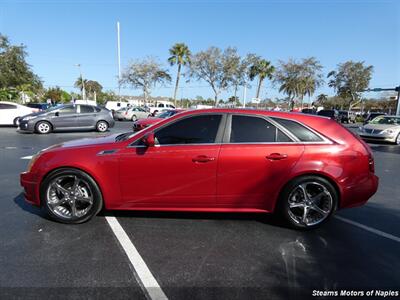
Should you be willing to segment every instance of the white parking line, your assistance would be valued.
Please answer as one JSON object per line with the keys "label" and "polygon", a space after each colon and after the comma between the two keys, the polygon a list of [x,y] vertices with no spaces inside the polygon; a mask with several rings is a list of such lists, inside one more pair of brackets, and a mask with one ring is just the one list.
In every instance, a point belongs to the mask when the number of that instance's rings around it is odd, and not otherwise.
{"label": "white parking line", "polygon": [[32,159],[33,155],[29,156],[26,156],[20,158],[22,159],[28,160]]}
{"label": "white parking line", "polygon": [[335,218],[352,225],[363,229],[367,231],[371,232],[378,235],[392,240],[398,242],[400,242],[400,237],[395,236],[368,226],[362,224],[336,215]]}
{"label": "white parking line", "polygon": [[116,237],[124,250],[134,269],[136,273],[134,276],[139,278],[140,282],[139,283],[144,290],[145,294],[152,300],[159,300],[168,299],[164,293],[144,261],[124,230],[116,218],[107,216],[106,219]]}

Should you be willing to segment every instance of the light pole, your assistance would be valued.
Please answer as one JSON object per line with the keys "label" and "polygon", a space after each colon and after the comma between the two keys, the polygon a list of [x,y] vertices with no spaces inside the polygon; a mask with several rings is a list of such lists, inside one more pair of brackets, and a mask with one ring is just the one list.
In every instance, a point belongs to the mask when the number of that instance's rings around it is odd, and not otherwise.
{"label": "light pole", "polygon": [[390,91],[396,91],[397,93],[396,110],[396,115],[399,116],[400,116],[400,85],[394,88],[376,88],[365,90],[368,92],[373,92]]}
{"label": "light pole", "polygon": [[85,100],[86,97],[85,86],[84,80],[82,74],[81,68],[81,64],[76,64],[75,67],[76,65],[79,69],[80,75],[82,86],[82,100]]}

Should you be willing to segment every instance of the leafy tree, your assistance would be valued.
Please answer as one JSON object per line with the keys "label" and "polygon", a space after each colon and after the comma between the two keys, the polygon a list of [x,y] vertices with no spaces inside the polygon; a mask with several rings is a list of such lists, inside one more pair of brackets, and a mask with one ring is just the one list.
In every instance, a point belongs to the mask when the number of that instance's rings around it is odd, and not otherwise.
{"label": "leafy tree", "polygon": [[204,80],[210,85],[214,93],[214,105],[218,105],[218,98],[221,92],[227,89],[232,81],[232,72],[234,71],[233,62],[233,58],[235,51],[233,48],[228,48],[222,52],[218,47],[211,47],[206,50],[196,53],[192,58],[190,69],[190,76],[198,80]]}
{"label": "leafy tree", "polygon": [[70,94],[67,92],[61,89],[60,87],[56,86],[57,87],[52,87],[46,90],[43,96],[43,100],[41,101],[47,101],[45,100],[50,99],[56,102],[57,103],[66,103],[70,102],[72,98]]}
{"label": "leafy tree", "polygon": [[116,94],[112,91],[108,91],[102,92],[101,90],[101,92],[97,94],[97,103],[101,104],[105,104],[108,101],[119,101],[119,98],[117,94]]}
{"label": "leafy tree", "polygon": [[322,69],[322,65],[313,57],[303,59],[299,62],[289,58],[289,62],[279,61],[278,71],[275,74],[274,82],[280,84],[279,91],[287,94],[290,100],[290,105],[292,109],[294,105],[294,98],[299,96],[301,103],[301,108],[303,105],[303,99],[305,95],[312,96],[318,87],[319,87],[323,84]]}
{"label": "leafy tree", "polygon": [[186,44],[182,43],[176,43],[169,51],[169,52],[171,56],[167,59],[171,66],[172,66],[176,64],[178,66],[176,82],[175,85],[174,96],[173,98],[175,107],[177,106],[176,102],[176,98],[181,74],[181,67],[187,64],[190,64],[191,60],[191,52]]}
{"label": "leafy tree", "polygon": [[328,96],[327,95],[322,93],[323,94],[319,94],[316,99],[316,104],[324,106],[324,105],[327,101],[328,100]]}
{"label": "leafy tree", "polygon": [[161,64],[151,57],[147,57],[147,58],[130,63],[126,68],[123,73],[121,83],[123,84],[132,86],[133,88],[142,89],[144,97],[144,101],[147,102],[148,96],[150,95],[151,89],[158,84],[163,84],[171,81],[171,77],[167,71],[168,70],[163,69]]}
{"label": "leafy tree", "polygon": [[271,65],[271,62],[260,58],[255,60],[253,64],[251,65],[250,70],[249,76],[252,81],[256,77],[258,77],[258,83],[257,87],[256,98],[259,98],[261,86],[264,79],[269,78],[267,79],[272,79],[272,76],[275,71],[275,67]]}
{"label": "leafy tree", "polygon": [[0,35],[0,88],[6,88],[15,87],[25,84],[29,84],[33,90],[37,90],[42,88],[42,84],[38,76],[32,72],[30,65],[26,61],[27,53],[25,49],[27,48],[23,45],[17,46],[11,45],[7,37],[1,34]]}
{"label": "leafy tree", "polygon": [[373,65],[365,66],[363,62],[358,62],[348,61],[338,65],[337,70],[329,72],[328,77],[330,80],[327,84],[335,90],[337,95],[347,100],[346,104],[349,108],[351,110],[353,106],[361,102],[361,93],[368,88],[372,75],[373,69]]}
{"label": "leafy tree", "polygon": [[89,95],[90,98],[91,96],[94,100],[95,96],[93,95],[96,95],[96,97],[101,93],[103,88],[101,84],[96,81],[92,80],[87,80],[85,84],[85,89],[86,91]]}

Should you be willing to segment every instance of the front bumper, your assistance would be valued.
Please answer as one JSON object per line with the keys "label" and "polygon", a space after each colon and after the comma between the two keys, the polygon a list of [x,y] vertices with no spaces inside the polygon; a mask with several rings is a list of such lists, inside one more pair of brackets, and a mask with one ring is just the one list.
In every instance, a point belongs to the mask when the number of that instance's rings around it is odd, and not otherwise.
{"label": "front bumper", "polygon": [[378,141],[395,142],[396,140],[396,135],[382,134],[374,134],[362,132],[359,132],[358,134],[362,139],[374,141]]}
{"label": "front bumper", "polygon": [[25,131],[34,132],[35,128],[33,127],[35,127],[33,122],[25,121],[21,121],[20,120],[19,125],[17,130],[21,131]]}
{"label": "front bumper", "polygon": [[24,172],[20,174],[20,185],[24,188],[24,192],[25,200],[29,203],[33,205],[40,206],[39,191],[39,180],[38,176],[30,172]]}

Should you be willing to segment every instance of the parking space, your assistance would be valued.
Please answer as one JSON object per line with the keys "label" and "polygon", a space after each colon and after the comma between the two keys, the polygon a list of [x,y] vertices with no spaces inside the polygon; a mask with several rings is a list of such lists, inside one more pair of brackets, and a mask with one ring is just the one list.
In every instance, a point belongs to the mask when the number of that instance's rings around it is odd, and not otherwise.
{"label": "parking space", "polygon": [[[19,173],[26,169],[29,159],[23,159],[50,145],[75,138],[100,136],[95,132],[53,133],[48,135],[16,134],[15,128],[1,127],[0,135],[0,296],[14,296],[41,295],[51,298],[90,296],[94,298],[125,298],[136,299],[153,298],[156,294],[172,299],[291,299],[310,298],[314,290],[322,291],[337,290],[398,290],[400,285],[400,186],[400,146],[384,144],[371,144],[375,157],[376,172],[380,179],[380,186],[376,195],[363,207],[339,211],[336,217],[319,229],[306,232],[295,231],[287,228],[274,216],[242,214],[172,213],[140,212],[105,212],[87,223],[75,226],[59,224],[47,219],[38,208],[25,204],[19,184]],[[135,254],[125,247],[115,230],[108,223],[106,217],[115,217],[143,262],[130,260]],[[111,132],[131,131],[131,122],[118,122]],[[141,277],[148,269],[154,280]],[[153,293],[157,286],[147,286],[148,282],[157,284],[161,289]]]}

